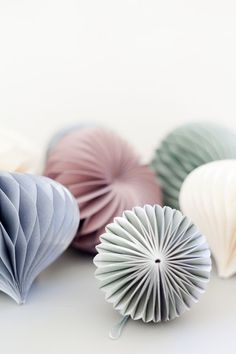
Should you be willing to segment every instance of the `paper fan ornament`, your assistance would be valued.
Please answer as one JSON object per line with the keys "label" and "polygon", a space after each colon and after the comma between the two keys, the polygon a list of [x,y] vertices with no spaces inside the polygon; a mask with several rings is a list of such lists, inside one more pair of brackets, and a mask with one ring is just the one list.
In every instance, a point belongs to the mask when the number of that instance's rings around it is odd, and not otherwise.
{"label": "paper fan ornament", "polygon": [[95,123],[75,123],[63,128],[56,133],[53,137],[49,143],[46,154],[46,156],[48,156],[52,150],[62,138],[63,138],[68,134],[76,130],[78,130],[91,127],[96,126]]}
{"label": "paper fan ornament", "polygon": [[26,139],[17,133],[12,131],[2,130],[1,128],[0,135],[0,170],[10,171],[11,172],[22,172],[35,173],[38,167],[39,161],[39,153],[35,148],[32,143],[31,143]]}
{"label": "paper fan ornament", "polygon": [[104,231],[106,224],[112,221],[114,217],[122,214],[123,210],[147,203],[161,203],[161,194],[160,189],[153,172],[146,166],[141,165],[138,156],[133,150],[128,143],[112,132],[103,128],[93,127],[73,131],[58,142],[49,155],[44,174],[58,181],[68,187],[77,200],[81,214],[81,226],[75,239],[73,245],[79,249],[91,253],[95,253],[95,247],[99,242],[99,237]]}
{"label": "paper fan ornament", "polygon": [[160,184],[163,190],[164,198],[164,204],[178,209],[179,205],[178,201],[180,188],[184,180],[189,173],[200,165],[216,160],[232,158],[236,158],[236,134],[223,126],[212,123],[203,123],[192,123],[183,125],[173,131],[165,138],[157,149],[151,165],[154,170],[158,173]]}
{"label": "paper fan ornament", "polygon": [[18,303],[24,303],[33,282],[38,275],[43,270],[57,258],[68,246],[72,240],[78,227],[79,219],[78,207],[71,193],[65,188],[59,184],[45,177],[35,176],[29,174],[11,173],[4,172],[0,174],[0,237],[0,290],[4,292],[14,299]]}
{"label": "paper fan ornament", "polygon": [[[124,317],[122,324],[129,316],[134,320],[141,319],[145,322],[158,322],[171,320],[183,314],[185,310],[190,308],[193,303],[198,301],[200,295],[204,292],[209,279],[211,267],[210,251],[204,237],[193,223],[179,211],[166,207],[145,205],[144,208],[136,207],[129,211],[125,211],[122,217],[115,218],[113,222],[106,227],[106,233],[101,236],[101,242],[97,247],[98,253],[94,259],[94,263],[97,267],[95,274],[100,283],[100,288],[105,292],[107,301],[113,304],[114,308],[120,312]],[[119,335],[120,330],[119,325],[112,334],[112,338]]]}
{"label": "paper fan ornament", "polygon": [[216,263],[218,271],[220,277],[228,277],[236,273],[236,160],[223,160],[221,161],[211,162],[196,169],[187,177],[181,189],[180,196],[180,205],[183,212],[191,218],[205,235],[207,239]]}

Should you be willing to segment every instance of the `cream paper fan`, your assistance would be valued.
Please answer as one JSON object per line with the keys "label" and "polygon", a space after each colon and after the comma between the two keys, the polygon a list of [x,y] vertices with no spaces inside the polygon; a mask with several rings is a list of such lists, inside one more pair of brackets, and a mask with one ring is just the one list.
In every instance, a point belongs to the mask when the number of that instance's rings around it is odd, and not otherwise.
{"label": "cream paper fan", "polygon": [[193,223],[179,211],[166,207],[162,208],[158,205],[146,205],[142,207],[136,207],[131,210],[124,211],[123,216],[115,218],[113,223],[106,226],[106,232],[101,237],[101,242],[97,247],[98,255],[93,259],[97,268],[95,275],[100,282],[100,287],[105,293],[106,300],[124,316],[137,320],[141,319],[145,322],[154,322],[167,321],[179,316],[195,302],[197,302],[200,296],[204,291],[209,279],[211,267],[210,251],[204,237]]}
{"label": "cream paper fan", "polygon": [[206,164],[196,169],[187,177],[182,186],[180,193],[180,204],[181,210],[193,220],[206,237],[217,265],[219,276],[224,277],[228,277],[236,273],[236,160],[222,160]]}
{"label": "cream paper fan", "polygon": [[32,143],[18,133],[13,131],[1,129],[0,134],[0,170],[3,170],[11,172],[20,172],[35,173],[39,166],[39,153],[36,149]]}

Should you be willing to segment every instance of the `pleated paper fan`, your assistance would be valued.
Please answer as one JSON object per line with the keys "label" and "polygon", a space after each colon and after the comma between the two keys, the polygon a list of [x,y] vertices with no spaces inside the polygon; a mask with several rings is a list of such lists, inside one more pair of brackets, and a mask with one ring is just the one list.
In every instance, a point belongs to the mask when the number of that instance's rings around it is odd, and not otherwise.
{"label": "pleated paper fan", "polygon": [[191,218],[205,235],[207,239],[217,266],[217,269],[220,277],[226,278],[236,273],[236,160],[223,160],[209,163],[202,166],[196,169],[187,177],[182,186],[180,194],[180,205],[183,212]]}
{"label": "pleated paper fan", "polygon": [[1,205],[0,214],[0,290],[4,292],[14,299],[18,303],[24,303],[35,278],[65,250],[71,242],[76,232],[79,222],[79,216],[77,204],[69,191],[61,185],[56,182],[45,177],[27,174],[2,172],[0,175],[0,201]]}
{"label": "pleated paper fan", "polygon": [[147,203],[161,203],[161,192],[154,174],[147,166],[141,165],[139,157],[129,144],[116,134],[103,128],[97,127],[92,127],[77,130],[68,134],[58,142],[49,155],[47,161],[44,174],[54,179],[68,187],[77,200],[81,214],[81,225],[74,241],[73,245],[79,249],[91,253],[95,253],[95,247],[99,242],[99,237],[104,231],[106,224],[112,221],[115,216],[122,214],[123,210]]}
{"label": "pleated paper fan", "polygon": [[201,123],[193,123],[185,124],[172,131],[162,142],[160,146],[157,149],[151,165],[158,175],[161,187],[162,187],[164,196],[164,204],[179,209],[179,191],[184,180],[189,173],[196,168],[201,165],[211,161],[232,158],[236,158],[236,134],[227,128],[217,124],[203,122]]}
{"label": "pleated paper fan", "polygon": [[75,123],[65,127],[61,129],[53,136],[48,145],[46,156],[48,156],[52,150],[57,144],[57,143],[67,135],[76,130],[78,131],[78,130],[82,129],[96,126],[96,124],[91,122],[89,123]]}
{"label": "pleated paper fan", "polygon": [[200,295],[204,292],[209,279],[211,267],[210,251],[204,237],[193,223],[179,211],[166,207],[162,208],[158,205],[146,205],[142,207],[136,207],[129,211],[125,211],[122,217],[115,218],[113,222],[106,227],[106,231],[101,237],[101,243],[97,246],[98,254],[94,257],[94,262],[97,268],[95,274],[99,281],[100,287],[105,293],[107,301],[124,316],[128,316],[135,320],[141,319],[145,322],[158,322],[171,320],[183,314],[185,310],[190,308],[194,302],[198,301]]}
{"label": "pleated paper fan", "polygon": [[34,173],[37,171],[39,163],[39,153],[33,144],[29,140],[22,136],[18,133],[13,131],[1,129],[0,134],[0,170],[15,172]]}

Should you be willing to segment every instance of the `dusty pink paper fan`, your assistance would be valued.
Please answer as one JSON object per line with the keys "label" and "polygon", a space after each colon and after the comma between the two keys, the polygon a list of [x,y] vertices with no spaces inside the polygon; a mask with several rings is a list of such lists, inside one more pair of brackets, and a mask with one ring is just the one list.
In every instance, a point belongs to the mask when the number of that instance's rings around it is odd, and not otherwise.
{"label": "dusty pink paper fan", "polygon": [[99,237],[104,231],[106,225],[112,221],[115,216],[120,216],[124,210],[129,209],[135,206],[142,206],[148,203],[150,204],[161,203],[161,192],[159,186],[153,173],[148,167],[140,164],[138,155],[136,153],[128,143],[112,132],[103,128],[95,127],[90,127],[79,129],[69,133],[58,142],[49,153],[44,173],[48,177],[52,178],[66,186],[72,192],[78,203],[81,215],[81,225],[73,242],[73,246],[83,251],[91,253],[96,253],[95,247],[99,242]]}

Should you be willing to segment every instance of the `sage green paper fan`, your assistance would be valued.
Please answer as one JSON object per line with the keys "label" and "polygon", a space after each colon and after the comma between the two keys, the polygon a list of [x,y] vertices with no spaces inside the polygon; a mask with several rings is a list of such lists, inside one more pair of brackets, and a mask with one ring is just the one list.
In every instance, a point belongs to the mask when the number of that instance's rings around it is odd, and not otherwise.
{"label": "sage green paper fan", "polygon": [[212,161],[225,159],[236,158],[236,133],[225,127],[214,123],[202,123],[191,123],[183,125],[174,130],[165,138],[157,149],[151,165],[157,175],[163,191],[164,197],[164,204],[179,209],[179,192],[184,180],[190,172],[201,165]]}

